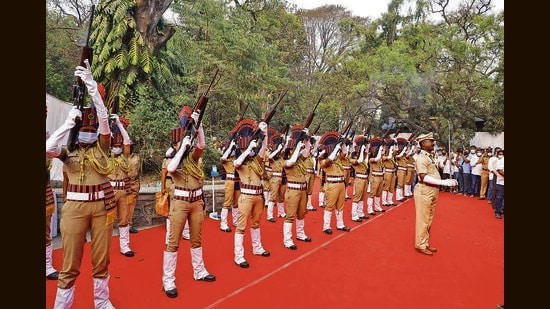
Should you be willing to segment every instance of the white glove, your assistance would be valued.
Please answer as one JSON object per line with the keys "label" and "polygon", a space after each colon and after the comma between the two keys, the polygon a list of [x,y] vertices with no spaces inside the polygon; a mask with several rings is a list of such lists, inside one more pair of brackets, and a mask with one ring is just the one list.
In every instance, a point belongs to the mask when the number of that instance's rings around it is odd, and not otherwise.
{"label": "white glove", "polygon": [[97,89],[97,84],[93,77],[88,59],[84,60],[86,67],[78,66],[76,68],[74,75],[78,77],[82,80],[86,86],[91,97],[94,97],[98,90]]}
{"label": "white glove", "polygon": [[365,144],[363,144],[360,149],[360,153],[364,153],[366,150],[367,149]]}
{"label": "white glove", "polygon": [[120,123],[120,120],[118,115],[116,114],[111,114],[111,116],[110,116],[112,120],[114,120],[116,124]]}
{"label": "white glove", "polygon": [[453,187],[458,186],[458,183],[456,179],[444,179],[446,180],[442,180],[442,184],[440,184],[444,186]]}
{"label": "white glove", "polygon": [[291,140],[291,136],[290,135],[286,137],[285,142],[284,148],[287,148]]}
{"label": "white glove", "polygon": [[318,156],[322,157],[326,152],[326,150],[324,149],[320,151],[318,155]]}
{"label": "white glove", "polygon": [[185,136],[183,140],[182,141],[181,148],[185,149],[186,148],[191,146],[191,137],[189,136]]}
{"label": "white glove", "polygon": [[335,147],[334,149],[329,156],[328,159],[332,161],[336,160],[336,158],[339,153],[342,147],[340,142]]}
{"label": "white glove", "polygon": [[79,107],[75,106],[69,111],[69,113],[65,121],[65,125],[71,127],[69,128],[73,128],[76,124],[76,119],[82,119],[82,112],[77,108]]}
{"label": "white glove", "polygon": [[235,141],[232,139],[230,142],[229,147],[228,145],[228,149],[231,149],[235,147],[236,145]]}
{"label": "white glove", "polygon": [[252,140],[247,148],[247,151],[252,151],[252,149],[256,148],[258,144],[256,140]]}
{"label": "white glove", "polygon": [[267,135],[268,126],[267,123],[266,123],[262,121],[258,125],[259,129],[266,135]]}
{"label": "white glove", "polygon": [[308,128],[305,128],[301,131],[307,134],[309,137],[309,132]]}
{"label": "white glove", "polygon": [[299,141],[296,146],[296,150],[298,151],[302,150],[305,146],[305,143],[303,141]]}
{"label": "white glove", "polygon": [[200,114],[198,112],[194,111],[191,116],[191,117],[194,121],[196,125],[197,124],[199,119]]}

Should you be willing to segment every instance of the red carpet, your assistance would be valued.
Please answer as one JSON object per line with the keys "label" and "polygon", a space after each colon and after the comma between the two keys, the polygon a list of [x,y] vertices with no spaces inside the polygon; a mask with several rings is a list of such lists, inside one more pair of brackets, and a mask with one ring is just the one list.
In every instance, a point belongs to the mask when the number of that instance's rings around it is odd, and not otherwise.
{"label": "red carpet", "polygon": [[[384,207],[387,211],[360,223],[352,222],[350,217],[351,201],[346,201],[344,221],[352,230],[348,233],[336,230],[334,215],[332,219],[333,235],[322,234],[322,209],[307,213],[305,231],[313,240],[310,244],[295,240],[298,250],[287,250],[282,243],[282,218],[275,223],[265,222],[265,211],[261,225],[263,247],[272,253],[270,257],[252,256],[250,234],[245,234],[245,256],[251,268],[242,269],[233,263],[233,234],[219,231],[219,221],[207,218],[203,227],[203,253],[206,269],[218,279],[211,283],[193,280],[188,241],[181,239],[175,280],[180,295],[172,300],[163,293],[161,280],[165,230],[164,226],[142,230],[137,234],[131,234],[131,248],[137,253],[132,259],[119,254],[118,236],[113,236],[111,264],[110,300],[118,309],[183,308],[279,308],[290,305],[296,308],[351,308],[362,307],[390,309],[395,308],[495,308],[497,303],[504,303],[504,220],[496,220],[489,203],[472,198],[442,192],[436,209],[430,244],[439,250],[432,257],[414,251],[414,200],[410,199],[396,207]],[[93,287],[91,275],[90,244],[86,243],[80,277],[76,280],[73,308],[93,308]],[[57,281],[46,280],[46,308],[53,308]],[[62,248],[53,253],[54,266],[59,270],[62,265]],[[312,201],[317,205],[317,192]]]}

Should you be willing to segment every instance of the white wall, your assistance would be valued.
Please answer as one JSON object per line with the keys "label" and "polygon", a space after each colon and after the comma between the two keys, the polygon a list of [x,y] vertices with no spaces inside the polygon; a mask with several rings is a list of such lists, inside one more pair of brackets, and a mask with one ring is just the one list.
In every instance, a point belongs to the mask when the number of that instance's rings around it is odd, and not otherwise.
{"label": "white wall", "polygon": [[[72,107],[72,104],[63,101],[57,98],[46,93],[46,103],[48,110],[46,121],[46,132],[52,133],[63,124],[69,112]],[[52,167],[50,171],[50,178],[53,180],[63,181],[62,168],[62,162],[57,159],[52,159]],[[64,144],[66,144],[66,140],[65,138]]]}
{"label": "white wall", "polygon": [[476,132],[474,137],[470,140],[470,145],[476,145],[474,146],[485,148],[490,146],[493,149],[498,146],[499,147],[503,149],[504,149],[504,132],[500,132],[500,133],[494,135],[488,132]]}

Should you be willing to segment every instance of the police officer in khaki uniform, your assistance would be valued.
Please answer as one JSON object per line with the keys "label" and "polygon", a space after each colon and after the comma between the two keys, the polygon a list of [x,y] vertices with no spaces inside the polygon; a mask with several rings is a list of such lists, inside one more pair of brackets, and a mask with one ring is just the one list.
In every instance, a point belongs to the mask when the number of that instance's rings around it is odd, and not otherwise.
{"label": "police officer in khaki uniform", "polygon": [[232,222],[235,227],[237,223],[238,213],[238,204],[237,202],[240,195],[240,179],[238,173],[236,173],[234,166],[234,161],[236,157],[237,150],[235,141],[232,139],[229,144],[223,152],[220,161],[225,171],[224,190],[225,195],[223,207],[221,211],[220,230],[224,232],[231,232],[231,229],[228,224],[228,216],[230,209],[232,216]]}
{"label": "police officer in khaki uniform", "polygon": [[175,280],[175,274],[179,244],[185,223],[189,221],[191,262],[193,269],[193,279],[209,282],[215,281],[216,277],[208,272],[204,266],[202,244],[202,226],[204,219],[204,201],[202,189],[204,180],[204,176],[201,164],[199,162],[205,147],[205,141],[202,123],[198,123],[199,112],[193,111],[188,106],[184,106],[179,114],[181,127],[186,129],[188,121],[193,121],[195,128],[197,125],[197,142],[194,146],[190,134],[186,134],[182,141],[177,144],[179,148],[167,166],[168,175],[172,177],[175,186],[173,198],[170,202],[170,210],[169,214],[170,224],[169,242],[163,254],[163,272],[162,277],[163,287],[167,296],[173,298],[178,296]]}
{"label": "police officer in khaki uniform", "polygon": [[418,182],[414,189],[414,193],[415,211],[416,215],[415,220],[415,249],[420,253],[431,256],[437,249],[429,244],[431,226],[434,218],[436,204],[438,199],[439,191],[440,186],[444,186],[453,187],[459,185],[455,179],[441,180],[433,154],[435,142],[432,131],[430,133],[421,135],[416,139],[422,149],[416,160],[416,171],[418,175]]}
{"label": "police officer in khaki uniform", "polygon": [[267,220],[270,222],[276,222],[274,215],[274,206],[277,205],[278,217],[283,218],[287,216],[284,207],[284,196],[286,189],[286,179],[284,173],[284,151],[287,146],[286,143],[291,140],[286,138],[285,145],[279,144],[268,156],[270,170],[269,175],[270,188],[269,199],[267,206]]}
{"label": "police officer in khaki uniform", "polygon": [[266,257],[270,257],[270,252],[264,249],[261,242],[260,218],[263,212],[264,204],[262,177],[264,170],[264,157],[267,147],[268,140],[267,125],[265,122],[260,122],[257,126],[255,121],[250,119],[243,119],[237,125],[236,130],[249,127],[255,130],[259,129],[264,134],[259,151],[257,141],[252,139],[253,136],[240,134],[238,144],[241,149],[245,149],[234,162],[235,169],[240,174],[241,188],[241,194],[238,201],[239,213],[238,221],[234,237],[234,261],[240,268],[248,268],[249,264],[244,257],[244,251],[243,242],[248,220],[251,220],[250,232],[252,244],[252,254]]}
{"label": "police officer in khaki uniform", "polygon": [[[45,197],[46,203],[46,237],[45,241],[46,245],[46,278],[49,280],[57,280],[59,274],[57,270],[53,267],[52,260],[52,252],[53,250],[51,234],[51,222],[53,214],[55,210],[55,197],[50,181],[50,171],[52,160],[46,156],[46,193]],[[46,130],[46,139],[49,139],[49,134]],[[46,106],[46,117],[47,115],[47,104]]]}
{"label": "police officer in khaki uniform", "polygon": [[[134,253],[130,247],[130,237],[129,232],[130,228],[129,224],[131,220],[130,213],[131,213],[127,198],[130,191],[131,184],[128,174],[130,170],[130,163],[128,159],[130,152],[130,147],[131,141],[126,129],[128,123],[128,119],[121,120],[119,116],[115,114],[110,116],[116,127],[112,127],[113,134],[111,144],[111,162],[113,169],[109,175],[109,180],[115,192],[115,199],[117,203],[117,219],[119,234],[120,253],[127,257],[133,257]],[[122,122],[126,122],[126,127]]]}
{"label": "police officer in khaki uniform", "polygon": [[316,159],[313,154],[317,153],[318,144],[316,139],[312,136],[309,140],[310,150],[309,148],[308,156],[304,158],[304,162],[306,169],[307,173],[307,200],[306,209],[309,211],[315,211],[318,209],[313,206],[312,201],[312,195],[313,189],[315,182],[316,176],[315,165]]}
{"label": "police officer in khaki uniform", "polygon": [[307,242],[311,242],[311,238],[306,235],[304,230],[307,201],[307,177],[308,173],[305,161],[310,155],[309,133],[307,128],[300,125],[291,127],[292,133],[291,140],[288,146],[289,152],[289,158],[285,160],[284,170],[288,178],[285,195],[285,200],[287,208],[287,215],[284,221],[283,228],[283,244],[287,249],[296,250],[297,248],[292,239],[292,225],[296,220],[296,238],[301,241]]}
{"label": "police officer in khaki uniform", "polygon": [[382,139],[379,137],[373,137],[370,139],[369,158],[369,179],[370,189],[369,196],[367,199],[367,210],[369,215],[376,215],[375,211],[378,212],[385,212],[385,210],[381,208],[381,196],[383,189],[384,179],[384,175],[382,157],[384,151],[382,143]]}
{"label": "police officer in khaki uniform", "polygon": [[407,171],[407,166],[408,160],[406,154],[408,149],[407,144],[408,144],[408,140],[402,137],[397,137],[396,142],[397,140],[397,148],[396,152],[395,159],[397,165],[396,178],[396,187],[395,191],[396,195],[396,201],[401,202],[405,201],[404,190]]}
{"label": "police officer in khaki uniform", "polygon": [[344,224],[343,216],[345,199],[345,173],[342,160],[347,148],[345,142],[340,141],[339,133],[334,131],[327,131],[321,138],[320,142],[323,146],[325,152],[320,161],[320,165],[326,175],[325,190],[325,194],[326,204],[323,216],[323,232],[328,235],[332,234],[331,223],[332,212],[335,211],[337,229],[347,232],[351,229]]}
{"label": "police officer in khaki uniform", "polygon": [[130,211],[129,217],[130,223],[130,233],[138,233],[138,230],[134,227],[133,220],[134,213],[136,205],[138,200],[140,188],[141,161],[140,155],[136,154],[134,148],[135,146],[132,142],[130,145],[130,155],[128,159],[130,164],[130,168],[128,173],[130,189],[130,193],[128,194],[127,201]]}
{"label": "police officer in khaki uniform", "polygon": [[[64,124],[53,133],[46,141],[46,155],[50,158],[57,158],[63,161],[65,202],[62,206],[60,228],[63,251],[63,267],[59,274],[54,308],[71,308],[74,299],[74,285],[79,275],[87,230],[91,235],[91,256],[95,308],[114,308],[109,299],[109,279],[110,249],[113,227],[116,216],[116,204],[113,191],[107,175],[113,170],[108,156],[111,146],[111,133],[107,110],[103,102],[104,89],[94,81],[88,60],[84,60],[86,67],[78,66],[74,74],[85,84],[92,101],[92,107],[85,107],[81,112],[76,106],[71,110]],[[62,146],[68,133],[76,124],[77,117],[83,121],[78,132],[76,147],[72,149]]]}
{"label": "police officer in khaki uniform", "polygon": [[365,200],[367,196],[367,190],[369,181],[368,178],[368,151],[369,147],[368,140],[365,136],[361,135],[354,139],[354,150],[351,154],[350,158],[350,162],[355,171],[354,192],[352,203],[351,216],[352,221],[357,222],[362,222],[362,219],[368,219],[369,217],[364,214],[363,209]]}

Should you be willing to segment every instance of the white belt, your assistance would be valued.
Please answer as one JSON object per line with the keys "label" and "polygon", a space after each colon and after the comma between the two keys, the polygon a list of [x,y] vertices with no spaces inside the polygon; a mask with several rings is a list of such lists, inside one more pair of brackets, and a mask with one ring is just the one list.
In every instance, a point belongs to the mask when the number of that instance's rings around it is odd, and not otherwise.
{"label": "white belt", "polygon": [[263,193],[263,190],[259,189],[260,190],[250,189],[241,188],[240,191],[242,193],[252,195],[259,195]]}
{"label": "white belt", "polygon": [[396,168],[399,170],[405,170],[406,172],[407,168],[406,167],[402,167],[400,166]]}
{"label": "white belt", "polygon": [[407,164],[407,167],[413,167],[414,169],[415,165],[413,164]]}
{"label": "white belt", "polygon": [[303,190],[307,189],[307,183],[287,183],[287,187],[290,188],[296,189]]}
{"label": "white belt", "polygon": [[314,169],[307,169],[307,172],[310,173],[314,173]]}
{"label": "white belt", "polygon": [[370,173],[374,176],[383,176],[383,172],[372,172]]}
{"label": "white belt", "polygon": [[119,181],[110,181],[111,186],[116,187],[123,187],[125,186],[125,182],[123,181],[117,182]]}
{"label": "white belt", "polygon": [[329,181],[343,181],[344,179],[344,177],[327,177],[326,180]]}
{"label": "white belt", "polygon": [[234,174],[226,174],[226,179],[235,179],[235,178]]}
{"label": "white belt", "polygon": [[174,195],[176,196],[185,197],[191,197],[189,198],[197,197],[201,195],[202,195],[202,189],[201,189],[194,191],[188,191],[179,189],[175,189],[174,191]]}
{"label": "white belt", "polygon": [[342,167],[346,170],[350,170],[351,168],[351,166],[344,166]]}
{"label": "white belt", "polygon": [[383,171],[387,172],[392,173],[390,172],[395,172],[395,169],[386,169]]}
{"label": "white belt", "polygon": [[273,171],[272,176],[282,177],[282,172],[274,172]]}
{"label": "white belt", "polygon": [[357,178],[364,179],[368,179],[368,175],[364,174],[358,174],[356,173],[355,177]]}
{"label": "white belt", "polygon": [[97,192],[89,193],[71,192],[67,192],[67,200],[91,201],[103,199],[105,195],[104,191],[99,191]]}

